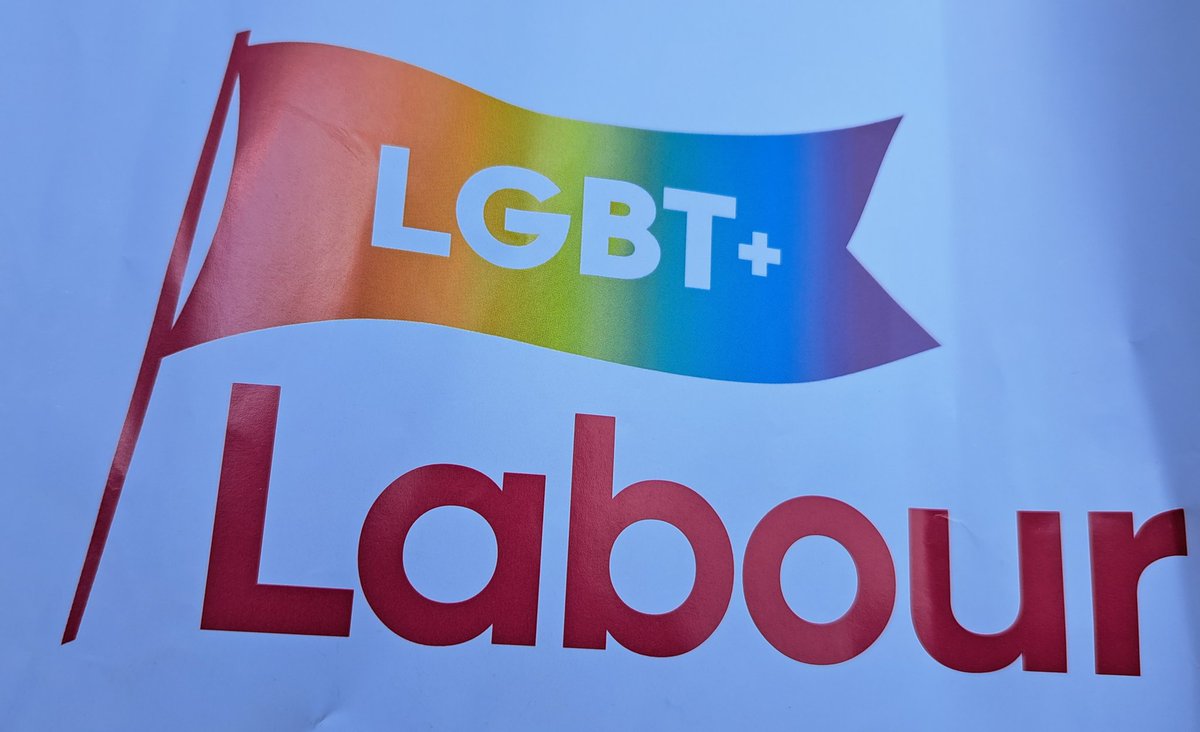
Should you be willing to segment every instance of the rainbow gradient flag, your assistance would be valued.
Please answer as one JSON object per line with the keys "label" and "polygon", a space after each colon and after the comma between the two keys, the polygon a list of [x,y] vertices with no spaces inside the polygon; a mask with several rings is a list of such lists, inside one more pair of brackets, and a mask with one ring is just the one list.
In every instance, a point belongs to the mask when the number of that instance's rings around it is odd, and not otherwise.
{"label": "rainbow gradient flag", "polygon": [[[574,121],[524,110],[402,62],[344,48],[305,43],[247,44],[243,36],[230,61],[241,87],[237,146],[228,193],[211,248],[176,322],[162,343],[162,355],[235,334],[286,324],[356,318],[420,321],[485,333],[578,355],[684,375],[747,382],[802,382],[829,378],[890,362],[936,346],[936,342],[899,306],[846,250],[899,119],[828,132],[781,135],[720,135],[661,132]],[[406,229],[420,234],[424,247],[388,247],[379,226],[402,218]],[[383,180],[388,161],[401,164],[400,196],[383,195],[396,186]],[[612,265],[615,277],[589,272],[590,255]],[[511,176],[538,184],[517,189],[501,187]],[[482,173],[503,181],[478,195]],[[529,238],[539,220],[544,231],[541,244]]]}

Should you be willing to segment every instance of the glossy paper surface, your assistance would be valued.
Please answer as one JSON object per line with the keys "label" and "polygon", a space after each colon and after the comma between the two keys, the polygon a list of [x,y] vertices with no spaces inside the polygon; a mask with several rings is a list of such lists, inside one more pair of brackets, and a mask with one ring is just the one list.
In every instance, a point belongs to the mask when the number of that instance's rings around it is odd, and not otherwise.
{"label": "glossy paper surface", "polygon": [[[1196,256],[1198,11],[1187,3],[400,3],[184,2],[16,4],[0,24],[0,730],[795,729],[1200,729],[1200,258]],[[713,213],[707,282],[702,241],[682,205]],[[559,190],[544,199],[511,187],[480,201],[478,184]]]}

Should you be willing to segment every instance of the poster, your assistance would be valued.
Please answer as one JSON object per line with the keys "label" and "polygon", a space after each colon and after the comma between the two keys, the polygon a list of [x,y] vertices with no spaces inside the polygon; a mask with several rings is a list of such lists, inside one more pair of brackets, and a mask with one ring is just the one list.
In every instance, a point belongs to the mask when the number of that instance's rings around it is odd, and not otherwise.
{"label": "poster", "polygon": [[776,5],[261,3],[165,3],[16,5],[4,25],[4,242],[0,249],[4,485],[1,727],[8,729],[1044,729],[1197,728],[1197,385],[1196,128],[1196,10],[1185,3]]}

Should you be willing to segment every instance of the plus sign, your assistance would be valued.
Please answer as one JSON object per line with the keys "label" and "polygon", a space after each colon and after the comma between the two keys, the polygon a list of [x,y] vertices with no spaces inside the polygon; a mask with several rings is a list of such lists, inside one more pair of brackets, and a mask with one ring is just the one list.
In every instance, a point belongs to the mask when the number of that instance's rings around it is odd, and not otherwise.
{"label": "plus sign", "polygon": [[781,260],[781,253],[779,249],[769,247],[767,234],[760,232],[752,232],[752,244],[738,244],[738,259],[752,262],[751,271],[753,275],[764,277],[768,275],[768,265],[779,265]]}

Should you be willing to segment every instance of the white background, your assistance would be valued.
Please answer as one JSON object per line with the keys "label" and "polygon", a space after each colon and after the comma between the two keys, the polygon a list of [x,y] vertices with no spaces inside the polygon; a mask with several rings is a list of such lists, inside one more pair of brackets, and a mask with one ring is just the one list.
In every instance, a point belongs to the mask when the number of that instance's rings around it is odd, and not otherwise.
{"label": "white background", "polygon": [[[1198,14],[1193,3],[1005,3],[986,11],[972,4],[614,3],[163,2],[14,4],[3,10],[0,135],[0,464],[6,509],[0,518],[0,728],[30,729],[670,728],[1196,728],[1199,599],[1194,558],[1163,560],[1142,581],[1142,678],[1094,675],[1086,511],[1133,510],[1138,524],[1159,511],[1184,506],[1194,538],[1198,532],[1197,243]],[[859,374],[807,385],[732,384],[644,371],[453,330],[395,322],[322,323],[240,336],[178,354],[165,363],[78,641],[58,644],[180,214],[235,32],[245,28],[254,42],[303,39],[364,49],[414,63],[521,106],[561,116],[656,129],[744,133],[824,130],[904,115],[851,248],[891,294],[943,344],[941,348]],[[699,650],[673,659],[561,648],[572,421],[580,411],[617,417],[617,486],[653,477],[685,483],[704,495],[726,522],[738,561],[757,519],[787,497],[824,494],[852,503],[882,530],[897,564],[898,598],[890,626],[867,653],[836,667],[805,666],[779,654],[754,630],[737,585],[724,623]],[[357,585],[356,543],[363,516],[379,492],[401,472],[435,461],[548,475],[538,646],[491,646],[487,634],[458,648],[422,648],[393,635],[373,616]],[[356,589],[352,636],[340,639],[211,632],[198,629],[229,388],[235,380],[283,386],[261,580]],[[915,506],[951,510],[956,613],[969,629],[1003,630],[1017,611],[1015,511],[1062,511],[1070,672],[965,674],[941,667],[920,648],[908,615],[906,510]],[[494,547],[483,523],[443,510],[418,524],[408,558],[419,588],[441,598],[465,597],[485,581]],[[619,588],[636,608],[665,611],[686,594],[692,561],[683,537],[663,525],[641,525],[620,540],[612,568]],[[810,619],[830,620],[847,607],[855,589],[851,562],[832,542],[804,540],[785,564],[787,596]]]}

